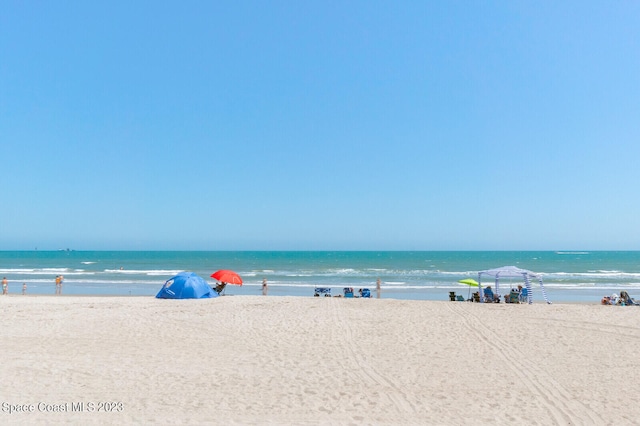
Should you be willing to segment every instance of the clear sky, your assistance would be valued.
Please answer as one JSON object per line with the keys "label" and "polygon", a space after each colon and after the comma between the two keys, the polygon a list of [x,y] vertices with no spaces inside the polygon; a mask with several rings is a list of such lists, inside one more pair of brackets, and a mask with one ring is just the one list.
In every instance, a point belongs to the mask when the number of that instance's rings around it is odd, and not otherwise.
{"label": "clear sky", "polygon": [[640,249],[640,1],[330,1],[3,1],[0,6],[0,250],[24,249],[337,250],[481,250]]}

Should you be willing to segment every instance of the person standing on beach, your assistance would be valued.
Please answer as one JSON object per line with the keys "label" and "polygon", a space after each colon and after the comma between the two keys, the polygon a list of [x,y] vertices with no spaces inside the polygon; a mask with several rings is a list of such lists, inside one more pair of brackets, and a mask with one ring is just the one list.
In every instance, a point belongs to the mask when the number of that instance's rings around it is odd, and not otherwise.
{"label": "person standing on beach", "polygon": [[58,274],[55,279],[55,293],[56,295],[60,294],[61,278]]}
{"label": "person standing on beach", "polygon": [[27,287],[26,282],[24,282],[22,288],[22,295],[25,295],[27,290]]}
{"label": "person standing on beach", "polygon": [[378,278],[376,282],[376,288],[377,296],[378,300],[380,298],[381,288],[381,282],[379,278]]}
{"label": "person standing on beach", "polygon": [[263,296],[267,296],[268,289],[267,282],[266,278],[263,278],[262,283],[262,294]]}
{"label": "person standing on beach", "polygon": [[64,279],[65,278],[61,275],[58,277],[60,278],[59,287],[59,293],[57,294],[61,295],[62,291],[62,287]]}
{"label": "person standing on beach", "polygon": [[7,295],[8,293],[8,282],[6,277],[3,277],[2,284],[2,293],[3,295]]}

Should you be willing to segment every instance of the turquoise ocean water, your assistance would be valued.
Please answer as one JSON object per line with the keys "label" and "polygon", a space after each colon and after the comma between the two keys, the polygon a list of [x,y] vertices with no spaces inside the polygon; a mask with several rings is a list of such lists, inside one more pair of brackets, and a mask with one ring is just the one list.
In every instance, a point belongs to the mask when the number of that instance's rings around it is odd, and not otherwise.
{"label": "turquoise ocean water", "polygon": [[[632,297],[640,298],[640,252],[584,251],[558,252],[552,251],[404,252],[282,251],[194,252],[126,251],[1,251],[0,256],[0,276],[8,278],[10,294],[21,294],[23,282],[27,284],[27,294],[54,294],[56,274],[65,276],[63,295],[90,295],[153,296],[167,279],[179,271],[192,271],[204,277],[213,285],[210,274],[219,269],[233,269],[246,281],[243,286],[228,286],[228,295],[260,295],[262,278],[267,278],[270,296],[312,296],[314,286],[331,287],[334,295],[341,293],[343,287],[366,288],[374,289],[378,277],[382,283],[382,298],[426,300],[448,300],[448,291],[455,291],[467,297],[469,288],[456,282],[464,278],[477,278],[478,271],[510,265],[541,273],[550,299],[555,302],[598,302],[603,295],[626,289]],[[543,301],[539,286],[534,282],[534,302]],[[518,279],[506,279],[500,282],[505,287],[518,285]]]}

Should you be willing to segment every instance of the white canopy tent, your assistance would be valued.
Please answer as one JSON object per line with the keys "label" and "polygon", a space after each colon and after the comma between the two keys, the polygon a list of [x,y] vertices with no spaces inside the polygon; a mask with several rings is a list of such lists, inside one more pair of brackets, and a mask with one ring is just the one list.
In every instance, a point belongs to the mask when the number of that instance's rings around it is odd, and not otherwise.
{"label": "white canopy tent", "polygon": [[479,293],[481,302],[483,300],[482,277],[484,276],[493,277],[495,281],[495,294],[500,295],[499,288],[500,278],[522,278],[527,289],[527,300],[530,305],[532,302],[532,297],[531,278],[537,278],[542,291],[543,297],[548,304],[552,304],[548,298],[544,288],[542,279],[540,275],[530,271],[518,268],[514,266],[506,266],[502,267],[478,272]]}

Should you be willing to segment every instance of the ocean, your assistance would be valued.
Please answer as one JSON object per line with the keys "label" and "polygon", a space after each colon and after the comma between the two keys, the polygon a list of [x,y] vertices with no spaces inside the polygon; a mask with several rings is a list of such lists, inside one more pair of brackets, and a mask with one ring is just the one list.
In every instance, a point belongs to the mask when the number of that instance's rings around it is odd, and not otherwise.
{"label": "ocean", "polygon": [[[240,273],[245,283],[241,286],[228,285],[226,295],[260,295],[263,278],[267,280],[270,296],[313,296],[314,287],[330,287],[333,295],[342,294],[343,287],[370,288],[375,297],[376,280],[381,279],[382,298],[425,300],[447,300],[451,290],[468,298],[471,288],[456,282],[465,278],[478,279],[478,271],[511,265],[541,274],[549,299],[553,302],[599,302],[602,296],[625,290],[634,298],[640,298],[640,252],[636,251],[325,251],[175,251],[0,251],[0,275],[9,280],[9,294],[21,294],[23,282],[27,285],[27,294],[55,294],[55,276],[64,275],[63,295],[154,296],[165,281],[180,271],[191,271],[200,275],[213,285],[215,281],[209,276],[218,269],[230,269]],[[501,289],[514,287],[521,283],[518,279],[503,279],[500,283]],[[543,301],[539,284],[533,281],[534,303]],[[494,284],[483,279],[483,285]]]}

